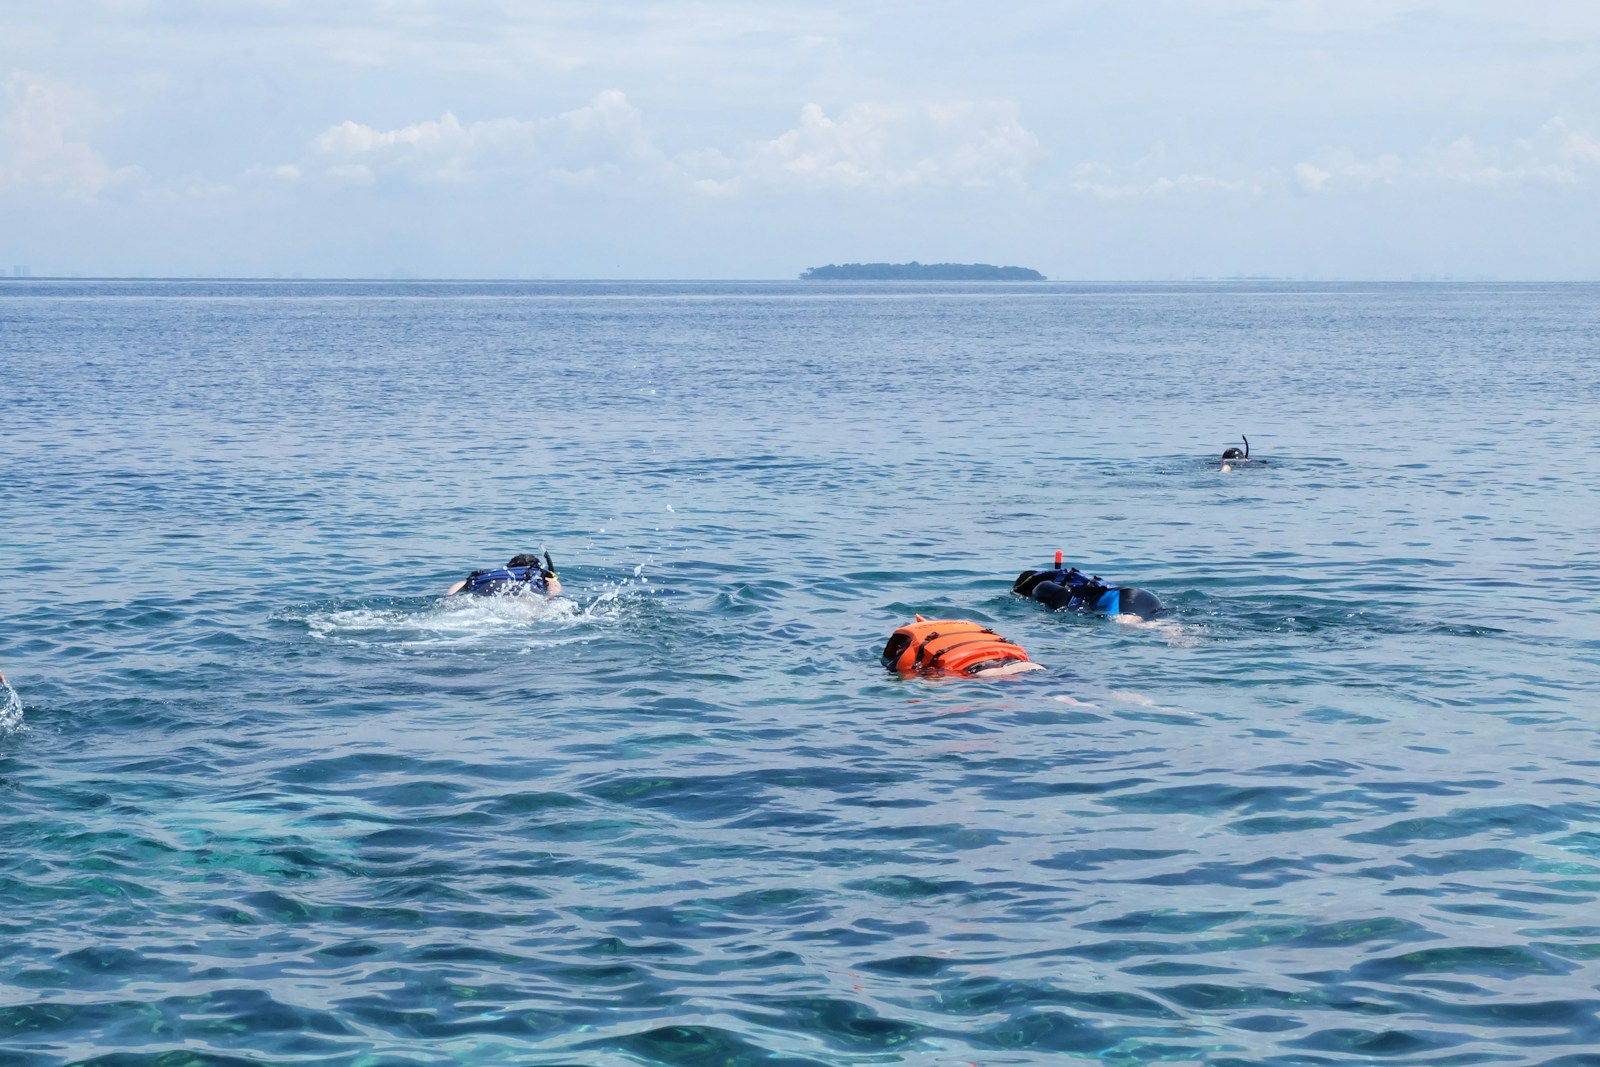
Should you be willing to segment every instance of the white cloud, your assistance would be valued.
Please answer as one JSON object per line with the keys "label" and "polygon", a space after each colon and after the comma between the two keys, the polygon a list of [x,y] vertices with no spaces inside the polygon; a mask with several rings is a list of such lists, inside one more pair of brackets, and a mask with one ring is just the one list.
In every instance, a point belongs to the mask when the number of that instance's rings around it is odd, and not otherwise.
{"label": "white cloud", "polygon": [[1143,158],[1123,168],[1100,163],[1078,163],[1066,173],[1065,187],[1072,192],[1107,200],[1163,197],[1184,192],[1261,196],[1289,187],[1307,194],[1329,195],[1345,190],[1384,187],[1454,185],[1488,190],[1535,186],[1573,186],[1600,177],[1600,138],[1575,128],[1559,117],[1546,121],[1534,136],[1515,140],[1503,146],[1486,145],[1467,137],[1433,141],[1408,153],[1387,152],[1362,156],[1345,147],[1327,146],[1287,166],[1268,163],[1236,176],[1222,176],[1184,165],[1161,143]]}
{"label": "white cloud", "polygon": [[846,109],[837,120],[829,117],[818,104],[805,105],[798,126],[769,141],[759,143],[743,158],[730,163],[740,180],[815,188],[849,188],[887,191],[922,186],[982,186],[1023,184],[1027,171],[1044,156],[1037,137],[1019,122],[1014,103],[953,102],[907,105],[862,103]]}
{"label": "white cloud", "polygon": [[1600,137],[1571,129],[1564,119],[1557,117],[1548,121],[1541,129],[1539,138],[1557,158],[1576,167],[1591,166],[1600,166]]}
{"label": "white cloud", "polygon": [[320,172],[337,179],[370,182],[379,174],[404,176],[423,182],[469,182],[481,180],[521,161],[533,149],[534,126],[514,120],[497,120],[464,125],[449,111],[436,121],[423,121],[393,130],[381,130],[349,120],[331,127],[312,140],[308,163],[298,168],[302,172]]}
{"label": "white cloud", "polygon": [[139,176],[138,167],[112,167],[83,137],[103,114],[91,97],[62,84],[19,72],[7,79],[3,108],[0,112],[0,190],[35,190],[72,199],[91,199],[107,187]]}
{"label": "white cloud", "polygon": [[1200,173],[1142,176],[1136,173],[1144,168],[1135,167],[1130,175],[1116,176],[1110,168],[1100,164],[1086,163],[1077,165],[1069,172],[1065,187],[1070,191],[1104,200],[1152,198],[1191,192],[1258,195],[1265,191],[1259,182],[1243,179],[1231,179]]}
{"label": "white cloud", "polygon": [[1406,156],[1391,153],[1362,159],[1346,148],[1326,147],[1294,167],[1303,189],[1314,192],[1381,185],[1438,183],[1486,188],[1575,185],[1600,174],[1600,139],[1572,127],[1560,117],[1546,121],[1535,136],[1516,140],[1506,147],[1483,145],[1467,137],[1433,142]]}
{"label": "white cloud", "polygon": [[349,120],[327,129],[311,141],[307,157],[298,164],[286,164],[273,169],[282,176],[323,175],[337,180],[369,182],[389,178],[426,183],[484,184],[498,180],[551,180],[579,184],[608,177],[635,179],[662,169],[664,158],[644,131],[637,111],[618,90],[602,92],[586,106],[542,120],[500,118],[464,124],[453,114],[385,131]]}
{"label": "white cloud", "polygon": [[1117,200],[1163,198],[1186,194],[1217,194],[1259,196],[1272,181],[1270,173],[1266,175],[1226,177],[1197,168],[1194,161],[1186,161],[1165,142],[1156,142],[1144,156],[1124,168],[1093,162],[1080,163],[1070,168],[1065,177],[1065,188],[1070,192],[1103,200]]}
{"label": "white cloud", "polygon": [[1330,172],[1305,162],[1295,164],[1294,172],[1302,188],[1311,192],[1319,190],[1332,176]]}
{"label": "white cloud", "polygon": [[1027,170],[1043,158],[1038,139],[1018,121],[1014,104],[961,102],[907,105],[859,104],[831,119],[818,104],[806,105],[795,128],[731,154],[713,147],[668,156],[656,143],[640,113],[619,90],[607,90],[582,107],[540,120],[501,118],[464,124],[453,114],[385,131],[347,119],[311,140],[307,157],[298,163],[255,169],[291,181],[314,175],[345,181],[405,180],[423,183],[485,183],[501,180],[583,185],[664,183],[714,198],[765,188],[887,191],[930,186],[977,187],[1023,183]]}

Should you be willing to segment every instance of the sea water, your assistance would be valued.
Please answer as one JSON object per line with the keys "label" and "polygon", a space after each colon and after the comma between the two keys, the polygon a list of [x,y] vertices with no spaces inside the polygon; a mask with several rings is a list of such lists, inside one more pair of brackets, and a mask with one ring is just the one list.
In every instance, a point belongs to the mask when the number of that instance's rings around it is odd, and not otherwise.
{"label": "sea water", "polygon": [[[0,1058],[7,1064],[1295,1064],[1600,1064],[1600,450],[1600,285],[80,282],[0,282],[0,672]],[[1002,682],[896,679],[877,661],[886,637],[914,614],[979,620],[1020,643],[1048,669]],[[1058,550],[1086,571],[1154,591],[1170,609],[1156,621],[1051,613],[1007,590]],[[467,571],[549,549],[566,590],[556,601],[444,599]],[[1217,458],[1244,434],[1255,459],[1226,473]]]}

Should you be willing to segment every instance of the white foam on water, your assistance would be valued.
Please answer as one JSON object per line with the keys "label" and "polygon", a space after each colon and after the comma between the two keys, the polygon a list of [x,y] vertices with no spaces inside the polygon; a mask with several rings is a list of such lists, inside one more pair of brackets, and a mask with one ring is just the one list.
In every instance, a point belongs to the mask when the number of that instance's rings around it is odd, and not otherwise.
{"label": "white foam on water", "polygon": [[424,647],[479,644],[484,641],[512,637],[528,637],[536,644],[548,644],[551,631],[566,630],[582,617],[581,609],[572,601],[560,599],[547,600],[524,597],[464,597],[437,601],[424,608],[361,607],[313,612],[305,620],[313,636],[352,643]]}
{"label": "white foam on water", "polygon": [[1137,615],[1124,613],[1110,616],[1110,620],[1118,624],[1152,632],[1154,635],[1165,639],[1170,647],[1193,647],[1199,643],[1200,633],[1196,629],[1172,619],[1147,619]]}
{"label": "white foam on water", "polygon": [[525,596],[445,596],[421,606],[365,606],[310,611],[303,619],[313,637],[340,642],[411,649],[504,644],[508,639],[524,650],[554,647],[598,639],[596,627],[617,623],[625,606],[624,587],[609,587],[587,603],[563,596],[549,599]]}
{"label": "white foam on water", "polygon": [[24,724],[22,704],[18,695],[8,682],[0,682],[0,735],[22,730]]}
{"label": "white foam on water", "polygon": [[1199,718],[1198,713],[1161,704],[1146,694],[1124,689],[1105,690],[1106,697],[1131,707],[1185,719]]}

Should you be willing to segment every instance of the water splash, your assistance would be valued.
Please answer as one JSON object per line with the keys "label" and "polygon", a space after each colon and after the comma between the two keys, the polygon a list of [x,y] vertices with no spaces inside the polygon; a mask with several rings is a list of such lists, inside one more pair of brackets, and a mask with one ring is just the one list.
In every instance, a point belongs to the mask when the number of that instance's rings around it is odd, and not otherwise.
{"label": "water splash", "polygon": [[0,736],[21,730],[24,724],[22,703],[18,695],[8,682],[0,681]]}
{"label": "water splash", "polygon": [[458,596],[422,599],[386,599],[318,608],[285,618],[301,622],[313,637],[350,644],[416,650],[505,644],[509,640],[526,649],[556,646],[597,639],[603,629],[624,625],[647,594],[641,587],[646,580],[639,574],[605,586],[586,600],[565,596],[548,599],[524,596]]}
{"label": "water splash", "polygon": [[1154,635],[1165,640],[1171,648],[1186,648],[1196,646],[1200,640],[1200,631],[1194,627],[1170,618],[1147,619],[1133,614],[1124,613],[1109,616],[1110,620],[1117,624],[1150,632]]}

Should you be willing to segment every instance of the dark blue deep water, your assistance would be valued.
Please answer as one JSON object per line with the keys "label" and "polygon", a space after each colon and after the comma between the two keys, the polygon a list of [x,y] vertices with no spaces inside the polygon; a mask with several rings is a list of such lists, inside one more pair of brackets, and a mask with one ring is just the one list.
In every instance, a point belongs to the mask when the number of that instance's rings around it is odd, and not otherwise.
{"label": "dark blue deep water", "polygon": [[[0,1060],[9,1065],[390,1064],[687,1065],[1318,1064],[1600,1065],[1600,285],[1003,285],[63,282],[0,283],[0,671]],[[1018,641],[1050,669],[1006,682],[897,680],[876,661],[887,634],[915,612],[980,620]],[[1171,611],[1153,623],[1048,613],[1007,588],[1057,549],[1096,574],[1156,591]],[[560,566],[568,597],[542,604],[442,599],[465,572],[543,546]],[[1266,463],[1222,474],[1213,458],[1243,432]]]}

